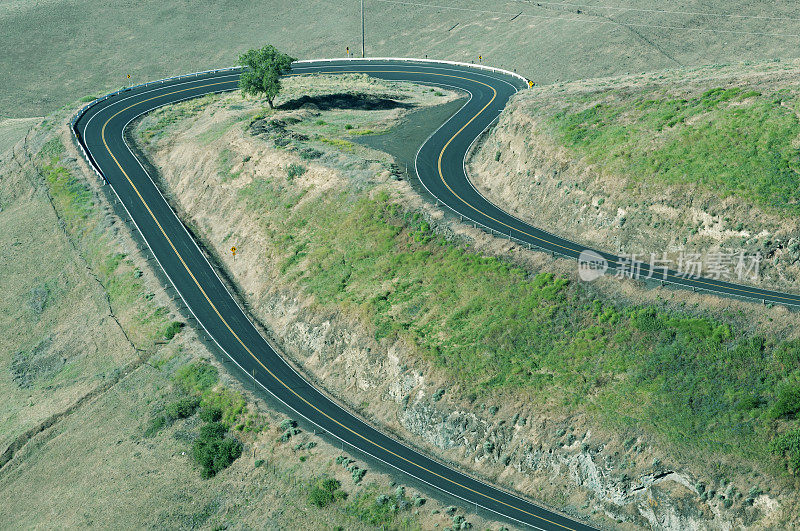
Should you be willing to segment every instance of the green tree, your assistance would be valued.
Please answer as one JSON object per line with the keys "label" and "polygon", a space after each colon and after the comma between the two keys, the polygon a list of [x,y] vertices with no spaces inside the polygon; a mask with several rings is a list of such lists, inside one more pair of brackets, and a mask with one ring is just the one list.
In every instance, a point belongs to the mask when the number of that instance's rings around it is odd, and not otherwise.
{"label": "green tree", "polygon": [[271,45],[267,45],[260,49],[252,49],[239,56],[238,64],[245,67],[240,77],[240,87],[243,94],[262,95],[266,98],[270,108],[274,108],[273,103],[281,88],[280,77],[289,71],[292,62],[296,60],[288,55],[279,51]]}

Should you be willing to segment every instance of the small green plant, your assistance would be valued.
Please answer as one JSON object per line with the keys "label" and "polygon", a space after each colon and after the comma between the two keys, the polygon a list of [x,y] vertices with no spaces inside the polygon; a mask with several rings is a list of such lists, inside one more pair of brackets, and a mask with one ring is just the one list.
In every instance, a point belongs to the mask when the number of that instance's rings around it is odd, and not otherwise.
{"label": "small green plant", "polygon": [[226,436],[228,430],[226,426],[218,422],[210,422],[201,427],[200,434],[193,444],[192,454],[194,459],[201,467],[202,474],[204,478],[212,477],[232,464],[242,454],[243,446],[236,438]]}
{"label": "small green plant", "polygon": [[368,472],[364,469],[361,469],[357,467],[353,467],[351,474],[352,479],[355,484],[360,483],[366,474]]}
{"label": "small green plant", "polygon": [[212,388],[218,381],[218,372],[216,368],[206,362],[193,362],[178,369],[173,378],[176,384],[186,392],[199,394]]}
{"label": "small green plant", "polygon": [[288,418],[281,421],[279,426],[283,433],[278,439],[279,442],[286,442],[293,436],[299,434],[301,430],[297,427],[297,423],[293,420]]}
{"label": "small green plant", "polygon": [[800,411],[800,384],[787,384],[780,388],[776,402],[770,410],[770,414],[772,418],[793,417]]}
{"label": "small green plant", "polygon": [[344,129],[349,130],[353,129],[353,125],[351,124],[346,124],[344,127]]}
{"label": "small green plant", "polygon": [[164,414],[169,421],[180,419],[187,418],[193,415],[199,405],[199,399],[195,397],[183,397],[167,405],[164,410]]}
{"label": "small green plant", "polygon": [[291,163],[290,165],[286,167],[287,180],[291,182],[294,178],[299,177],[306,173],[307,169],[303,166],[295,163]]}
{"label": "small green plant", "polygon": [[157,415],[149,420],[145,429],[142,435],[147,438],[151,437],[155,435],[164,428],[167,424],[166,418],[162,415]]}
{"label": "small green plant", "polygon": [[306,160],[312,160],[317,159],[321,157],[323,153],[322,152],[312,148],[305,148],[297,152],[301,159]]}
{"label": "small green plant", "polygon": [[770,442],[769,447],[771,453],[777,456],[787,459],[788,468],[795,474],[800,472],[800,430],[795,430],[777,436]]}
{"label": "small green plant", "polygon": [[309,491],[308,496],[309,503],[319,508],[323,508],[342,499],[346,498],[346,493],[340,488],[341,484],[337,479],[323,477],[314,482]]}
{"label": "small green plant", "polygon": [[201,408],[200,415],[201,420],[205,422],[217,422],[221,421],[222,417],[222,412],[221,408],[214,406],[206,406]]}
{"label": "small green plant", "polygon": [[176,334],[180,332],[185,325],[185,323],[177,321],[172,321],[167,327],[164,333],[164,338],[168,341],[174,338]]}

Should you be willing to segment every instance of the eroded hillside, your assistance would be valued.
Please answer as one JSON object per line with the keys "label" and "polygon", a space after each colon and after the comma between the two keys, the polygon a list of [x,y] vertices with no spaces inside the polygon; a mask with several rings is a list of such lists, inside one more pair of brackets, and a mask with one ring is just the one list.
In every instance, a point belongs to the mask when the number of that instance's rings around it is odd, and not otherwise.
{"label": "eroded hillside", "polygon": [[[423,203],[384,155],[354,144],[352,136],[382,120],[380,111],[305,104],[269,112],[235,95],[206,99],[186,115],[186,103],[151,115],[136,130],[177,209],[226,271],[257,318],[301,369],[356,411],[424,449],[527,496],[611,525],[709,528],[730,525],[789,525],[797,500],[780,451],[770,452],[775,428],[790,435],[796,429],[793,414],[782,410],[780,389],[790,389],[796,347],[794,317],[781,308],[763,309],[763,319],[747,319],[752,306],[732,301],[716,305],[703,296],[665,291],[644,293],[608,279],[588,288],[575,282],[571,265],[519,248],[443,218],[442,212]],[[298,79],[285,96],[290,101],[307,88]],[[403,93],[393,86],[371,88],[399,98]]]}

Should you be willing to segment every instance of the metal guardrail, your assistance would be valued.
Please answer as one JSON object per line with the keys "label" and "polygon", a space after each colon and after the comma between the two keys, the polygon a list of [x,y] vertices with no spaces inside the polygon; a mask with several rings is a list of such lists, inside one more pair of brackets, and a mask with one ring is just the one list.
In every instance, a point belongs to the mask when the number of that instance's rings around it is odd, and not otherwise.
{"label": "metal guardrail", "polygon": [[[87,151],[80,135],[75,126],[78,120],[91,108],[97,104],[119,94],[139,88],[162,84],[169,81],[198,77],[205,74],[242,70],[242,66],[234,66],[218,69],[214,69],[179,75],[134,85],[117,90],[96,98],[81,108],[71,119],[69,123],[73,135],[81,151],[83,157],[98,176],[106,183],[108,182]],[[527,87],[528,79],[514,72],[484,65],[452,61],[429,59],[384,57],[380,58],[348,58],[341,58],[300,60],[293,63],[331,62],[348,61],[359,62],[382,61],[394,61],[415,62],[439,64],[447,64],[475,68],[505,74],[523,81]]]}
{"label": "metal guardrail", "polygon": [[393,61],[414,62],[456,65],[490,71],[496,73],[501,73],[518,79],[524,82],[527,88],[529,80],[518,73],[486,65],[444,60],[411,58],[387,57],[371,57],[367,58],[348,57],[344,58],[319,59],[301,60],[296,61],[292,64],[299,63],[351,61],[358,62],[383,61]]}

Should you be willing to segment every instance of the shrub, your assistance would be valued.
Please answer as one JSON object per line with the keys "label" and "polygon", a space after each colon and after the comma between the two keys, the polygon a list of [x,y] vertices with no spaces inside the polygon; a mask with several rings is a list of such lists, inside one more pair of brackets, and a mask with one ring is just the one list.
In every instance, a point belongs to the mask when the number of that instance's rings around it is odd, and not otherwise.
{"label": "shrub", "polygon": [[337,501],[346,497],[346,493],[340,489],[341,484],[338,480],[331,478],[321,478],[312,485],[308,495],[308,499],[311,504],[321,508],[325,507]]}
{"label": "shrub", "polygon": [[361,469],[357,467],[353,467],[352,472],[351,470],[351,475],[353,482],[357,484],[360,483],[363,478],[366,474],[367,471],[365,469]]}
{"label": "shrub", "polygon": [[389,500],[388,496],[384,494],[383,494],[376,496],[376,502],[375,500],[376,505],[381,506],[387,504]]}
{"label": "shrub", "polygon": [[166,426],[167,422],[163,415],[158,415],[158,416],[151,418],[143,434],[144,437],[151,437],[153,436]]}
{"label": "shrub", "polygon": [[199,405],[199,399],[195,397],[184,397],[168,404],[165,408],[164,413],[165,416],[168,421],[173,421],[178,419],[187,418],[194,414],[195,411]]}
{"label": "shrub", "polygon": [[295,163],[291,163],[286,169],[287,176],[287,180],[291,181],[296,177],[302,176],[308,170],[303,166]]}
{"label": "shrub", "polygon": [[796,384],[787,384],[780,389],[776,403],[773,406],[770,413],[773,418],[777,418],[794,416],[800,409],[800,385]]}
{"label": "shrub", "polygon": [[304,160],[312,160],[317,159],[321,157],[323,153],[315,149],[311,148],[305,148],[299,152],[300,158]]}
{"label": "shrub", "polygon": [[246,402],[242,394],[227,388],[223,388],[218,390],[209,390],[204,393],[202,399],[201,404],[204,408],[219,409],[222,415],[221,422],[227,426],[232,426],[240,415],[246,412]]}
{"label": "shrub", "polygon": [[199,394],[213,387],[218,382],[218,372],[216,368],[205,362],[195,362],[179,368],[175,373],[174,380],[184,391]]}
{"label": "shrub", "polygon": [[222,418],[222,411],[219,407],[211,406],[204,406],[200,412],[200,418],[205,422],[219,422]]}
{"label": "shrub", "polygon": [[241,455],[243,448],[242,443],[232,437],[226,437],[227,429],[224,425],[218,422],[211,422],[201,428],[200,436],[195,441],[193,447],[193,456],[195,460],[202,468],[202,474],[204,478],[210,478],[229,466]]}
{"label": "shrub", "polygon": [[770,442],[769,447],[771,453],[778,456],[788,459],[788,467],[795,473],[800,472],[800,429],[794,431],[785,433],[778,436]]}

